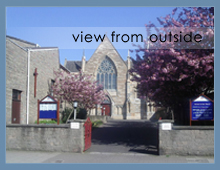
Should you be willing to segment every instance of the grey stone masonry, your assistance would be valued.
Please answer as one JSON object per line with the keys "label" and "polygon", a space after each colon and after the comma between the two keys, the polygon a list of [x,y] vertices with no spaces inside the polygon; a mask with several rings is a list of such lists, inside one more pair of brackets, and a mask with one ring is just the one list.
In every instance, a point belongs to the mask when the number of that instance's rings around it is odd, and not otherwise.
{"label": "grey stone masonry", "polygon": [[126,85],[126,81],[127,67],[124,61],[115,49],[107,37],[104,40],[99,46],[95,52],[89,60],[86,65],[85,72],[88,74],[93,74],[95,79],[96,79],[96,72],[99,66],[106,56],[110,58],[114,64],[116,68],[117,72],[117,92],[115,95],[111,96],[113,100],[113,102],[118,104],[119,105],[123,105],[125,101]]}
{"label": "grey stone masonry", "polygon": [[15,89],[21,91],[21,106],[20,111],[21,115],[20,119],[20,123],[23,124],[25,123],[26,119],[25,115],[26,111],[26,96],[27,90],[26,92],[27,78],[27,52],[14,44],[10,41],[6,40],[6,123],[11,123],[12,105],[12,90]]}
{"label": "grey stone masonry", "polygon": [[[29,69],[29,101],[28,100],[29,106],[29,119],[28,123],[30,124],[34,123],[37,119],[37,100],[40,100],[51,92],[49,90],[51,83],[55,76],[54,71],[59,69],[60,65],[59,60],[59,52],[58,48],[54,47],[40,47],[33,43],[32,43],[12,37],[8,36],[6,38],[6,124],[11,124],[12,106],[12,95],[13,89],[21,91],[20,108],[20,124],[27,124],[27,113],[28,75],[28,71]],[[35,82],[35,75],[34,77],[35,67],[38,73],[36,83],[36,97],[34,96]],[[30,64],[28,70],[28,59],[28,55],[30,58]]]}
{"label": "grey stone masonry", "polygon": [[94,115],[90,115],[88,116],[92,122],[95,121],[101,120],[103,123],[106,123],[109,118],[110,120],[110,117],[108,116]]}
{"label": "grey stone masonry", "polygon": [[[125,102],[126,96],[126,92],[127,68],[126,64],[119,54],[110,41],[106,36],[105,38],[101,44],[98,47],[92,56],[88,61],[86,64],[85,71],[86,74],[91,74],[93,75],[95,80],[96,80],[96,76],[97,70],[102,61],[107,57],[113,62],[116,68],[117,72],[117,89],[115,93],[110,91],[107,92],[111,94],[112,103],[114,103],[119,106],[123,106]],[[121,113],[119,114],[122,114],[122,110]]]}
{"label": "grey stone masonry", "polygon": [[84,148],[84,125],[83,127],[84,122],[79,122],[80,124],[80,128],[78,129],[70,129],[70,124],[58,125],[16,125],[12,124],[10,125],[6,125],[6,149],[9,150],[24,150],[41,151],[45,151],[68,152],[79,152],[79,153],[83,152]]}
{"label": "grey stone masonry", "polygon": [[214,127],[204,126],[198,126],[200,127],[192,126],[183,126],[185,127],[177,126],[173,126],[172,130],[163,130],[159,127],[159,147],[160,155],[192,155],[197,156],[195,155],[204,156],[214,156]]}
{"label": "grey stone masonry", "polygon": [[[59,53],[58,48],[51,48],[53,49],[48,49],[41,51],[42,50],[31,51],[30,63],[30,73],[31,71],[30,78],[30,92],[29,90],[30,96],[30,107],[29,112],[30,110],[29,121],[30,123],[34,123],[37,119],[37,102],[38,98],[40,100],[50,93],[49,88],[50,84],[51,86],[51,81],[54,80],[55,74],[54,76],[54,71],[57,71],[59,68]],[[33,74],[35,70],[36,67],[38,73],[37,78],[37,86],[36,97],[34,97],[34,78]]]}

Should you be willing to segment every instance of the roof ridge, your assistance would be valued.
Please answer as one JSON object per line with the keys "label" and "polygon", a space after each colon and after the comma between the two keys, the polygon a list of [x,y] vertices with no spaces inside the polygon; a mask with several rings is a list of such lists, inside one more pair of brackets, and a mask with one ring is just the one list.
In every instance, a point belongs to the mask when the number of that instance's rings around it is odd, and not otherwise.
{"label": "roof ridge", "polygon": [[98,46],[95,51],[89,59],[88,62],[90,61],[93,56],[99,48],[103,42],[107,40],[109,42],[113,48],[113,50],[115,50],[119,57],[125,65],[126,66],[127,66],[124,60],[121,56],[120,54],[114,46],[113,44],[109,39],[107,35],[103,38],[105,39],[102,41],[101,42]]}
{"label": "roof ridge", "polygon": [[67,60],[67,62],[81,62],[83,61],[77,60]]}
{"label": "roof ridge", "polygon": [[37,46],[36,45],[38,44],[34,43],[20,39],[12,36],[6,35],[6,37],[20,41],[26,43],[33,45]]}

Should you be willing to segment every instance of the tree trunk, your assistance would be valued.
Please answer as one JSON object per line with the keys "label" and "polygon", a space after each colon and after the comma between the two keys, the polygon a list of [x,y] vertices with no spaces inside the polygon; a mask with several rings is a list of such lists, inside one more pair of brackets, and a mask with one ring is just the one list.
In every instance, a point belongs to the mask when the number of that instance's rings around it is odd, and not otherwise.
{"label": "tree trunk", "polygon": [[69,115],[66,121],[66,125],[69,119],[73,113],[74,111],[74,107],[73,109]]}

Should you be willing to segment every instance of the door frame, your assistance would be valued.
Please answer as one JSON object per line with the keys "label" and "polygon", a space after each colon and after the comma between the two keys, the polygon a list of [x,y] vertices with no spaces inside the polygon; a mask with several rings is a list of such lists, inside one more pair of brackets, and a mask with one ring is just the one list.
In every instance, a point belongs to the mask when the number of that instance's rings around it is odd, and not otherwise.
{"label": "door frame", "polygon": [[[112,114],[112,110],[111,106],[112,108],[112,103],[110,98],[107,94],[106,97],[106,98],[103,103],[101,103],[102,108],[104,104],[105,105],[109,105],[110,111],[109,115],[111,118]],[[103,107],[101,110],[102,114],[103,112],[102,113],[103,109]],[[102,116],[106,116],[106,112],[105,115]]]}
{"label": "door frame", "polygon": [[[21,95],[22,91],[14,89],[12,89],[12,101],[11,116],[11,123],[14,124],[20,124],[20,118],[21,112],[20,114],[21,110]],[[16,102],[18,106],[19,104],[18,109],[20,110],[15,110],[17,109],[13,107]],[[17,118],[17,120],[13,121],[14,118]]]}
{"label": "door frame", "polygon": [[105,115],[102,116],[109,116],[111,117],[111,104],[102,103],[101,105],[102,107],[102,114],[103,112],[103,106],[105,106],[109,107],[110,111],[109,115],[106,115],[106,113],[105,111]]}

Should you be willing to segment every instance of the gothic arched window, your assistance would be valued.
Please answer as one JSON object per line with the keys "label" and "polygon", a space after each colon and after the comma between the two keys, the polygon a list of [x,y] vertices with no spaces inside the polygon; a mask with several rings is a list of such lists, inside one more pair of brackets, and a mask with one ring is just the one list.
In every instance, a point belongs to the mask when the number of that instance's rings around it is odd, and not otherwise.
{"label": "gothic arched window", "polygon": [[117,75],[116,70],[114,64],[110,59],[106,57],[102,62],[98,68],[97,71],[97,78],[98,84],[99,84],[103,85],[104,89],[116,89],[117,87]]}

